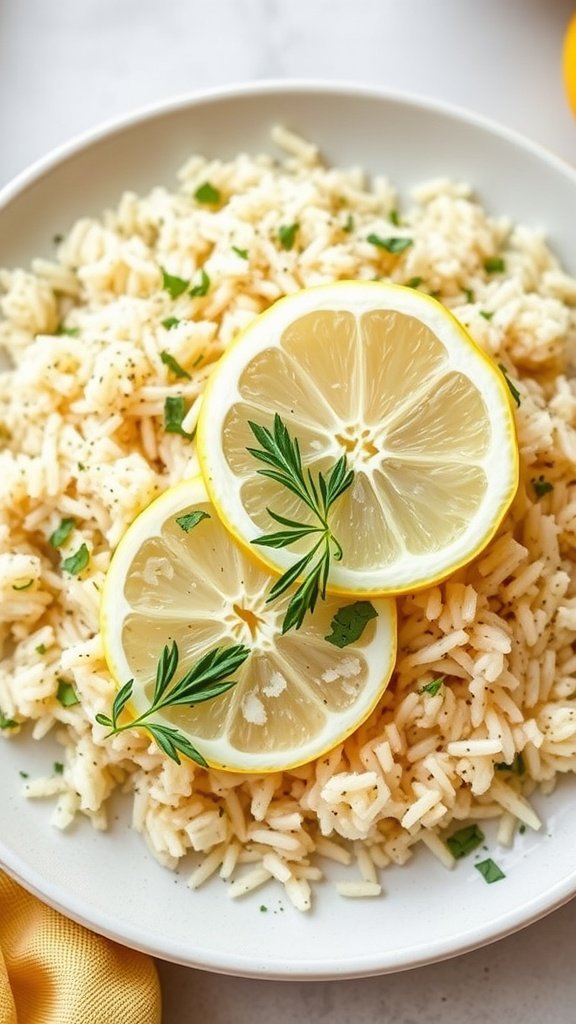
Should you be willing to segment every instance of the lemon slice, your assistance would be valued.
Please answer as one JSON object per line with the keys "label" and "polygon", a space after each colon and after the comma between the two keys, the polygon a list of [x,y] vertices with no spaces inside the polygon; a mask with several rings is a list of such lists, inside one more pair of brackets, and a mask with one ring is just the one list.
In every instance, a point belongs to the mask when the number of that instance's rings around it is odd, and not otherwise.
{"label": "lemon slice", "polygon": [[361,595],[399,593],[429,585],[445,577],[474,557],[494,534],[518,487],[518,454],[511,399],[505,377],[444,306],[414,289],[377,282],[341,282],[298,292],[280,300],[252,322],[218,364],[206,388],[198,428],[198,455],[210,497],[231,534],[277,571],[286,571],[307,548],[262,549],[251,542],[277,528],[267,509],[293,520],[308,521],[303,503],[285,487],[257,473],[261,465],[247,449],[256,447],[249,420],[270,429],[276,412],[299,443],[305,468],[326,472],[344,452],[355,480],[335,504],[329,524],[343,551],[342,561],[331,563],[328,591]]}
{"label": "lemon slice", "polygon": [[104,649],[109,668],[119,684],[135,679],[130,709],[138,716],[150,707],[157,663],[165,645],[177,642],[180,658],[174,684],[201,656],[218,647],[243,643],[251,654],[234,676],[238,684],[222,695],[197,706],[169,708],[153,720],[182,731],[211,765],[242,772],[267,772],[291,767],[314,759],[349,735],[371,712],[389,681],[396,654],[395,602],[384,598],[373,603],[374,617],[368,621],[359,639],[342,649],[327,641],[333,618],[344,604],[336,597],[323,602],[299,630],[281,636],[281,622],[291,593],[269,605],[265,601],[272,580],[268,572],[235,544],[215,514],[200,477],[169,489],[139,515],[122,539],[112,559],[103,590],[101,620]]}
{"label": "lemon slice", "polygon": [[563,77],[566,95],[572,112],[576,115],[576,15],[573,15],[568,24],[565,34],[562,55],[562,63]]}

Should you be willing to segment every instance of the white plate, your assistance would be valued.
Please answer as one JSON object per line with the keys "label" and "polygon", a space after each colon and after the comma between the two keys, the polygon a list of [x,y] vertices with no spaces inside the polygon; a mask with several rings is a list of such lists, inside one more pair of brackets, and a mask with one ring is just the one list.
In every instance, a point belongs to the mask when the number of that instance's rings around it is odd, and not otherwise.
{"label": "white plate", "polygon": [[[0,744],[2,791],[0,863],[27,887],[69,916],[118,941],[182,964],[238,975],[283,978],[343,978],[395,971],[455,955],[503,936],[544,915],[576,894],[576,805],[573,781],[568,779],[553,795],[535,800],[545,824],[541,835],[524,834],[510,852],[493,854],[508,876],[496,885],[486,886],[469,857],[449,873],[423,850],[406,867],[385,872],[383,899],[350,901],[337,896],[329,881],[320,885],[312,913],[302,916],[272,888],[237,902],[228,900],[223,883],[216,879],[194,894],[186,888],[186,868],[176,875],[159,867],[129,825],[128,808],[119,801],[109,833],[96,833],[84,822],[63,835],[49,827],[51,805],[23,800],[20,772],[45,773],[58,756],[58,748],[32,742],[25,732],[17,740]],[[0,265],[26,264],[32,256],[50,252],[52,236],[66,229],[77,216],[99,212],[126,188],[141,190],[158,183],[172,185],[176,170],[193,150],[224,158],[240,151],[270,150],[270,126],[279,121],[318,142],[328,160],[389,175],[403,190],[433,175],[470,180],[487,209],[545,230],[553,248],[572,272],[576,271],[576,173],[536,146],[475,116],[427,102],[356,87],[308,83],[263,83],[169,103],[98,130],[49,156],[0,193]]]}

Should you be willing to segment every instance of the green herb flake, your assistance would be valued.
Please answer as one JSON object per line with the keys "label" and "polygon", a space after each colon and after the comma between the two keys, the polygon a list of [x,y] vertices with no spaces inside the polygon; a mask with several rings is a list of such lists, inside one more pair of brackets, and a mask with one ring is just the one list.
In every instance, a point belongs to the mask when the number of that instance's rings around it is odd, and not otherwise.
{"label": "green herb flake", "polygon": [[56,761],[53,764],[53,770],[54,774],[58,775],[62,775],[64,771],[64,764],[60,762]]}
{"label": "green herb flake", "polygon": [[441,688],[445,680],[445,676],[441,676],[433,680],[422,686],[418,692],[421,694],[426,693],[432,696],[436,696]]}
{"label": "green herb flake", "polygon": [[406,282],[405,286],[410,288],[415,289],[419,288],[423,280],[421,276],[413,276]]}
{"label": "green herb flake", "polygon": [[179,324],[181,321],[180,319],[174,316],[169,317],[162,320],[161,324],[166,330],[170,330]]}
{"label": "green herb flake", "polygon": [[178,379],[191,379],[191,375],[184,369],[172,355],[165,350],[160,353],[160,357],[163,364],[167,366],[171,373]]}
{"label": "green herb flake", "polygon": [[504,872],[500,868],[490,857],[474,865],[488,884],[491,884],[506,877]]}
{"label": "green herb flake", "polygon": [[202,521],[211,518],[210,514],[203,510],[199,509],[175,518],[176,522],[184,532],[188,533]]}
{"label": "green herb flake", "polygon": [[160,267],[162,278],[162,288],[174,299],[180,296],[188,288],[190,283],[189,281],[177,276],[169,274],[163,267]]}
{"label": "green herb flake", "polygon": [[480,316],[482,316],[485,320],[489,321],[493,318],[494,314],[494,311],[482,310],[480,312]]}
{"label": "green herb flake", "polygon": [[354,219],[351,213],[348,213],[347,218],[345,222],[342,226],[342,230],[347,233],[351,233],[354,229],[355,224]]}
{"label": "green herb flake", "polygon": [[80,703],[77,693],[72,683],[62,677],[58,677],[58,686],[56,695],[58,700],[63,707],[71,707]]}
{"label": "green herb flake", "polygon": [[54,333],[58,336],[78,337],[80,333],[80,327],[67,327],[63,325],[59,325]]}
{"label": "green herb flake", "polygon": [[281,225],[278,230],[278,238],[283,249],[287,251],[292,250],[294,245],[297,233],[299,229],[299,224],[295,222],[295,223],[288,225]]}
{"label": "green herb flake", "polygon": [[245,260],[249,260],[249,251],[246,249],[240,248],[232,244],[232,251],[241,258]]}
{"label": "green herb flake", "polygon": [[193,297],[202,297],[207,295],[210,287],[210,277],[202,267],[201,272],[200,283],[191,288],[189,294]]}
{"label": "green herb flake", "polygon": [[455,859],[460,859],[468,855],[484,841],[485,836],[476,823],[460,829],[447,838],[446,844]]}
{"label": "green herb flake", "polygon": [[35,649],[36,653],[40,655],[42,655],[46,653],[46,647],[45,645],[41,643],[41,644],[37,645]]}
{"label": "green herb flake", "polygon": [[6,730],[16,728],[20,723],[6,716],[0,708],[0,730]]}
{"label": "green herb flake", "polygon": [[388,216],[391,223],[395,226],[400,226],[401,223],[399,211],[396,208],[390,211]]}
{"label": "green herb flake", "polygon": [[540,475],[537,479],[533,478],[531,481],[532,486],[537,497],[540,498],[553,490],[554,485],[545,479],[543,475]]}
{"label": "green herb flake", "polygon": [[169,396],[165,398],[164,407],[164,429],[166,433],[179,434],[187,439],[191,439],[193,435],[185,431],[181,425],[187,413],[185,402],[183,396]]}
{"label": "green herb flake", "polygon": [[515,754],[511,763],[501,762],[495,764],[494,767],[496,771],[507,771],[520,777],[525,773],[525,767],[524,760],[521,753],[519,752]]}
{"label": "green herb flake", "polygon": [[331,634],[325,637],[328,642],[339,648],[343,648],[358,640],[362,635],[369,621],[377,617],[377,613],[370,601],[358,601],[348,605],[341,607],[331,621]]}
{"label": "green herb flake", "polygon": [[520,835],[523,835],[526,831],[526,825],[523,823],[522,822],[519,826],[518,831]]}
{"label": "green herb flake", "polygon": [[208,205],[217,205],[221,200],[221,192],[209,182],[207,180],[194,191],[194,198],[199,202]]}
{"label": "green herb flake", "polygon": [[469,288],[464,288],[463,291],[467,304],[473,304],[475,301],[475,294],[473,290]]}
{"label": "green herb flake", "polygon": [[61,566],[62,570],[72,575],[79,575],[87,566],[90,559],[90,552],[84,542],[79,549],[72,555],[62,561]]}
{"label": "green herb flake", "polygon": [[69,538],[75,527],[75,520],[72,518],[63,518],[58,526],[54,531],[49,538],[49,544],[54,548],[61,548],[67,540]]}
{"label": "green herb flake", "polygon": [[86,466],[81,462],[78,462],[77,467],[79,472],[82,472],[86,470]]}
{"label": "green herb flake", "polygon": [[499,362],[498,366],[502,373],[505,379],[510,392],[515,403],[518,408],[521,404],[521,399],[520,394],[517,388],[513,382],[509,377],[505,365]]}
{"label": "green herb flake", "polygon": [[268,911],[268,907],[266,905],[262,904],[261,904],[259,908],[259,909],[261,913],[265,913]]}
{"label": "green herb flake", "polygon": [[392,254],[400,254],[410,247],[414,242],[411,238],[397,237],[383,237],[371,232],[367,237],[367,241],[375,246],[384,250]]}
{"label": "green herb flake", "polygon": [[23,779],[28,779],[29,777],[29,773],[25,771],[21,770],[19,772],[19,776]]}
{"label": "green herb flake", "polygon": [[487,257],[484,261],[483,265],[486,272],[491,273],[500,273],[505,271],[506,267],[505,260],[501,257],[492,256],[494,257]]}
{"label": "green herb flake", "polygon": [[25,591],[31,588],[34,582],[34,579],[30,579],[21,585],[13,584],[11,588],[15,591]]}

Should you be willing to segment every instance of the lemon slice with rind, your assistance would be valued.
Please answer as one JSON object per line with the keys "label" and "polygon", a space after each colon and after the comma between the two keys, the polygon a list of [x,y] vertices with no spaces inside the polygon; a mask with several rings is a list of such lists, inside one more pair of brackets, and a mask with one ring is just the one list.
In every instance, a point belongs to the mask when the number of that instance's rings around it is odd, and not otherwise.
{"label": "lemon slice with rind", "polygon": [[311,521],[301,501],[287,489],[257,473],[260,466],[248,450],[255,447],[250,421],[271,429],[276,413],[299,444],[305,469],[326,473],[344,452],[355,475],[352,485],[335,503],[329,526],[343,549],[343,560],[331,563],[328,591],[360,595],[399,593],[420,588],[442,579],[473,558],[491,539],[517,491],[518,453],[510,394],[503,374],[441,303],[413,289],[377,282],[340,282],[293,293],[254,320],[220,361],[206,388],[198,428],[198,454],[208,492],[224,523],[240,543],[252,546],[256,555],[277,571],[286,571],[306,549],[305,544],[273,550],[254,545],[255,539],[275,529],[268,510],[293,520]]}
{"label": "lemon slice with rind", "polygon": [[183,732],[210,765],[241,772],[269,772],[296,766],[321,755],[356,729],[376,705],[392,674],[396,650],[396,617],[394,601],[385,598],[373,602],[374,614],[357,640],[342,649],[327,641],[333,619],[347,602],[335,597],[321,603],[300,630],[281,636],[281,624],[291,592],[269,605],[265,600],[273,580],[264,567],[235,544],[216,515],[200,477],[169,489],[144,510],[127,530],[113,556],[103,589],[101,619],[104,649],[109,668],[120,686],[134,678],[133,694],[127,712],[137,717],[150,707],[157,662],[164,647],[176,641],[180,656],[176,681],[204,654],[219,647],[242,644],[250,649],[249,657],[234,674],[237,684],[222,695],[195,707],[167,708],[153,720]]}

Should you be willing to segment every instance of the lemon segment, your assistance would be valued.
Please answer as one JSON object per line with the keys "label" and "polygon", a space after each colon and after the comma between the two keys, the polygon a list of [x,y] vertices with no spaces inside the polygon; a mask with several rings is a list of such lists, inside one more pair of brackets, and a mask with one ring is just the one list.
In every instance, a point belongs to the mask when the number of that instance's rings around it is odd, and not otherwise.
{"label": "lemon segment", "polygon": [[[340,282],[298,292],[280,300],[251,324],[220,361],[207,384],[198,426],[198,454],[208,492],[223,522],[238,541],[247,546],[274,527],[267,509],[296,520],[314,521],[295,494],[257,473],[259,465],[247,449],[255,446],[249,420],[270,428],[276,412],[298,440],[305,468],[325,472],[345,452],[355,476],[352,485],[335,503],[329,526],[343,548],[343,561],[331,564],[329,591],[362,595],[402,593],[436,583],[473,558],[491,539],[511,502],[518,486],[518,453],[510,395],[502,373],[443,305],[414,289],[377,282]],[[288,549],[257,549],[256,555],[276,571],[285,571],[307,547],[305,541]]]}
{"label": "lemon segment", "polygon": [[[135,679],[130,710],[136,717],[150,706],[157,663],[164,646],[175,640],[181,655],[175,682],[202,656],[216,647],[240,643],[250,648],[250,655],[236,674],[237,685],[221,696],[193,707],[167,708],[153,720],[182,730],[212,766],[243,772],[270,772],[296,766],[321,755],[354,731],[375,707],[392,674],[396,651],[396,617],[394,601],[385,598],[372,602],[376,613],[358,640],[341,650],[326,640],[334,615],[346,602],[332,596],[307,617],[300,630],[281,635],[281,624],[293,589],[268,606],[265,598],[274,580],[259,562],[236,545],[216,515],[200,477],[170,488],[137,517],[122,539],[112,559],[103,590],[101,620],[104,651],[110,669],[119,685]],[[177,520],[195,510],[208,515],[187,533]]]}

